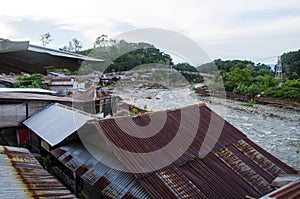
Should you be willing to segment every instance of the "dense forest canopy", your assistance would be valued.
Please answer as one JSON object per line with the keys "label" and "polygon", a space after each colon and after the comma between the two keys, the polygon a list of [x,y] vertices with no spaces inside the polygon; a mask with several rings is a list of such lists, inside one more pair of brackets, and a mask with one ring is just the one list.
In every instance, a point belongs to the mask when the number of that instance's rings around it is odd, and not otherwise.
{"label": "dense forest canopy", "polygon": [[[257,95],[261,95],[269,98],[293,101],[300,102],[300,79],[298,75],[300,68],[300,50],[295,52],[284,53],[281,57],[283,68],[286,75],[286,79],[281,79],[275,78],[275,71],[271,70],[270,66],[261,63],[255,64],[254,62],[245,60],[224,60],[218,59],[213,62],[201,65],[198,68],[200,72],[214,74],[214,78],[206,83],[211,89],[220,90],[225,87],[225,90],[244,95],[254,98]],[[220,82],[214,80],[220,80],[222,77],[223,83],[221,86]]]}
{"label": "dense forest canopy", "polygon": [[293,51],[284,53],[281,57],[282,64],[283,68],[283,72],[286,73],[287,77],[292,80],[300,78],[300,50],[296,51]]}

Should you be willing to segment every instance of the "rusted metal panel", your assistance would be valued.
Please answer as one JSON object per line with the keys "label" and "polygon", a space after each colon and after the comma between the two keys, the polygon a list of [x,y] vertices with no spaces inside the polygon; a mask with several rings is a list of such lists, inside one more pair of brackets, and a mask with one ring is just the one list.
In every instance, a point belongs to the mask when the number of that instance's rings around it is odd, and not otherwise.
{"label": "rusted metal panel", "polygon": [[[180,128],[182,111],[187,111],[190,109],[196,110],[197,113],[200,114],[200,123],[195,132],[192,131],[187,127],[183,132],[178,143],[185,143],[187,142],[186,138],[193,137],[196,132],[195,138],[191,143],[187,150],[183,149],[181,150],[186,150],[180,158],[176,160],[176,164],[182,164],[191,159],[198,157],[199,150],[203,143],[204,138],[210,142],[214,142],[214,140],[218,140],[215,145],[213,149],[215,151],[238,140],[246,136],[224,121],[221,117],[217,115],[205,106],[196,106],[192,106],[164,112],[167,116],[163,126],[159,132],[155,129],[151,130],[158,133],[147,138],[140,138],[136,136],[128,134],[118,127],[121,124],[125,126],[129,129],[134,129],[134,131],[138,132],[137,126],[146,126],[149,122],[149,118],[148,114],[135,117],[127,117],[106,119],[94,124],[97,129],[102,132],[109,141],[118,147],[126,151],[137,153],[145,153],[155,151],[163,148],[172,141],[177,134]],[[149,165],[153,164],[153,160],[148,159],[127,161],[127,156],[120,152],[117,156],[123,161],[122,163],[129,167],[144,168],[142,164]],[[193,126],[194,119],[196,115],[190,114],[185,116],[185,120],[191,122],[190,126]],[[169,156],[171,157],[176,156],[177,151],[165,151],[165,156]],[[150,112],[152,119],[159,118],[163,112],[151,113]],[[220,138],[218,139],[218,131],[220,128],[222,132]],[[164,157],[162,155],[161,160],[163,161]],[[225,123],[226,128],[222,128]],[[177,146],[179,151],[181,146]],[[209,128],[210,133],[207,133]]]}
{"label": "rusted metal panel", "polygon": [[167,169],[159,172],[157,174],[160,178],[168,187],[174,194],[177,198],[207,198],[204,193],[202,193],[200,189],[198,189],[196,185],[192,183],[192,181],[186,176],[184,174],[179,168],[174,167],[174,168]]}
{"label": "rusted metal panel", "polygon": [[[202,164],[210,174],[215,176],[217,180],[215,182],[212,186],[216,186],[215,189],[218,189],[218,186],[221,184],[226,187],[225,189],[230,193],[233,195],[235,194],[235,198],[241,198],[239,197],[245,198],[243,197],[247,195],[255,197],[259,197],[261,194],[258,193],[256,188],[251,185],[248,183],[237,173],[227,164],[218,157],[215,153],[211,153],[205,158],[196,161],[200,162],[199,161],[203,162]],[[198,172],[204,172],[200,168]]]}
{"label": "rusted metal panel", "polygon": [[[136,173],[134,175],[153,198],[242,198],[248,196],[259,197],[273,190],[270,184],[275,177],[279,174],[286,173],[295,173],[295,171],[247,139],[246,135],[241,132],[223,119],[206,106],[195,106],[188,107],[165,112],[151,113],[134,117],[129,117],[113,118],[92,122],[101,135],[104,136],[108,143],[114,143],[109,146],[121,148],[126,151],[137,153],[145,153],[155,151],[164,147],[173,140],[177,133],[182,121],[182,110],[188,108],[199,110],[200,116],[199,126],[194,139],[186,151],[176,160],[166,168],[148,173]],[[158,117],[163,113],[167,115],[163,125],[159,132],[153,128],[153,132],[158,132],[154,135],[146,138],[130,135],[117,125],[122,124],[128,129],[136,130],[137,126],[146,126],[150,123],[149,116]],[[143,168],[143,165],[149,165],[153,164],[153,159],[146,159],[142,157],[134,159],[125,153],[116,150],[115,154],[126,167],[134,170]],[[217,140],[216,144],[207,156],[203,158],[198,157],[199,150],[203,145],[204,139],[211,141]],[[192,135],[188,128],[181,133],[185,134],[178,142],[185,143],[187,137]],[[194,121],[197,115],[190,114],[185,116],[188,121]],[[157,154],[157,158],[163,161],[164,155]],[[170,156],[174,155],[174,151],[165,151]],[[219,137],[215,132],[221,128],[221,133]]]}
{"label": "rusted metal panel", "polygon": [[270,199],[268,198],[277,199],[296,199],[300,198],[300,180],[299,180],[292,182],[281,188],[276,190],[275,191],[268,194],[260,198],[261,199]]}
{"label": "rusted metal panel", "polygon": [[133,174],[117,170],[109,167],[103,164],[94,158],[81,143],[74,143],[52,150],[50,153],[69,169],[77,174],[80,178],[107,197],[112,198],[120,198],[132,196],[132,198],[150,198],[150,196],[140,184],[134,177]]}
{"label": "rusted metal panel", "polygon": [[77,198],[73,194],[62,185],[56,178],[51,175],[44,169],[27,149],[18,148],[14,147],[6,147],[0,146],[0,198],[55,198]]}
{"label": "rusted metal panel", "polygon": [[260,147],[248,138],[246,138],[242,139],[254,149],[257,151],[273,163],[280,169],[285,173],[294,174],[298,172],[293,168],[284,163],[266,151]]}
{"label": "rusted metal panel", "polygon": [[217,153],[222,160],[226,163],[237,173],[243,178],[250,184],[257,189],[257,191],[263,194],[269,193],[272,189],[272,188],[268,182],[261,176],[256,173],[248,164],[244,162],[237,156],[231,151],[227,148],[224,148],[224,149],[220,151]]}
{"label": "rusted metal panel", "polygon": [[255,97],[254,99],[259,102],[262,103],[270,104],[275,105],[282,107],[283,107],[300,108],[300,101],[298,98],[298,101],[294,102],[292,102],[281,100],[272,99],[263,97]]}
{"label": "rusted metal panel", "polygon": [[256,150],[250,145],[243,140],[240,140],[234,144],[237,148],[247,156],[258,165],[266,171],[267,171],[268,174],[272,175],[273,179],[280,174],[286,173],[285,172],[272,162],[264,156],[258,151]]}

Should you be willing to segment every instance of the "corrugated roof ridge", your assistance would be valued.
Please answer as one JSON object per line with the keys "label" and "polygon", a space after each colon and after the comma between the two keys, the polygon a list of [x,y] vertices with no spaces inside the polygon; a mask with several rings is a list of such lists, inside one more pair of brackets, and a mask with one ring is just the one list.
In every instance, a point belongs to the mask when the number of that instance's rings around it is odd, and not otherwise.
{"label": "corrugated roof ridge", "polygon": [[139,117],[148,116],[156,114],[159,114],[164,112],[168,113],[169,112],[179,111],[183,109],[190,108],[197,106],[199,107],[200,106],[207,107],[205,103],[197,103],[199,104],[195,104],[182,107],[173,109],[162,110],[153,112],[149,112],[143,113],[137,115],[131,116],[122,116],[118,117],[104,118],[99,120],[91,121],[89,122],[103,122],[113,120],[119,120],[133,118]]}

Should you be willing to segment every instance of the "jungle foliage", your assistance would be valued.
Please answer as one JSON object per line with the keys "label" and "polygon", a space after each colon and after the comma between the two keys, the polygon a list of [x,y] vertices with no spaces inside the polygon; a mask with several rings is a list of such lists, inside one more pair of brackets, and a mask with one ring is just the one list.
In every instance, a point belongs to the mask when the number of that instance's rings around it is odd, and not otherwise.
{"label": "jungle foliage", "polygon": [[[298,75],[300,68],[300,51],[285,53],[281,56],[282,62],[285,67],[285,72],[288,72],[286,78],[280,79],[275,78],[275,73],[270,66],[261,63],[256,64],[251,61],[243,60],[228,60],[224,61],[220,59],[215,60],[213,63],[209,63],[198,67],[200,71],[214,74],[213,79],[207,83],[210,88],[220,90],[224,89],[239,94],[245,95],[253,98],[257,95],[261,95],[270,98],[277,99],[300,102],[300,79]],[[223,84],[219,83],[221,78],[223,80]]]}

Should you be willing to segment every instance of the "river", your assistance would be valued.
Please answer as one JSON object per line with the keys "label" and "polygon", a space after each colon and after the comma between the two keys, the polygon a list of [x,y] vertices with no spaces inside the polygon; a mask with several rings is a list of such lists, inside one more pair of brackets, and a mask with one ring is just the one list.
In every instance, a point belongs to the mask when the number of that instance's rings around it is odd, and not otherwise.
{"label": "river", "polygon": [[237,128],[244,133],[253,141],[260,146],[285,163],[300,170],[300,155],[299,151],[300,143],[300,116],[299,111],[282,109],[263,105],[255,105],[254,107],[248,108],[242,105],[242,103],[230,100],[218,99],[207,97],[198,98],[189,88],[179,88],[167,90],[159,89],[147,89],[141,88],[137,89],[129,88],[117,88],[114,94],[121,96],[124,101],[142,108],[146,108],[149,110],[155,111],[178,108],[189,105],[199,103],[204,101],[206,105],[216,112]]}

